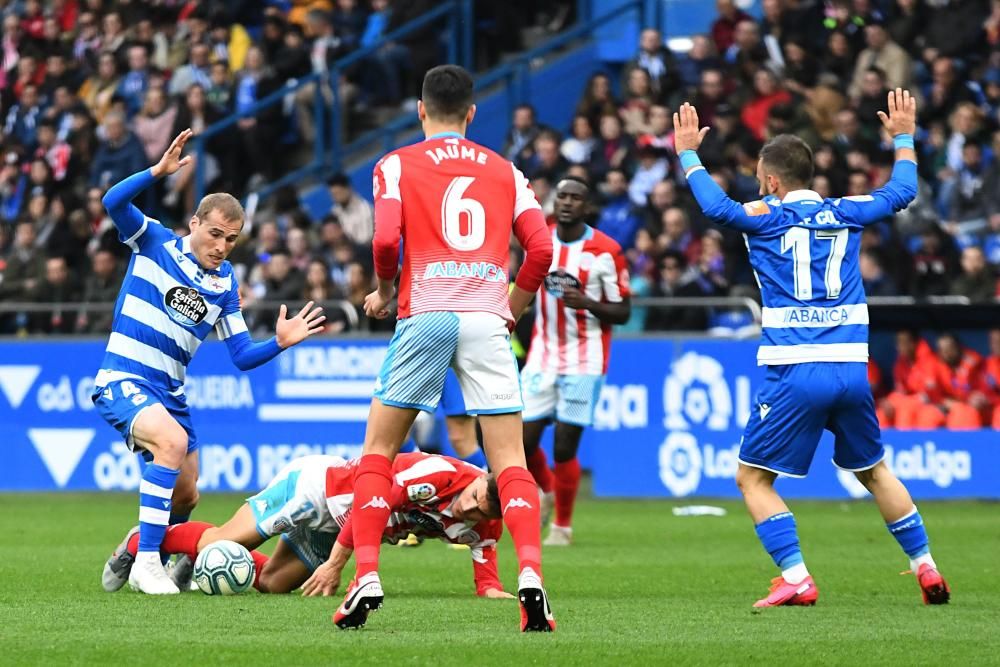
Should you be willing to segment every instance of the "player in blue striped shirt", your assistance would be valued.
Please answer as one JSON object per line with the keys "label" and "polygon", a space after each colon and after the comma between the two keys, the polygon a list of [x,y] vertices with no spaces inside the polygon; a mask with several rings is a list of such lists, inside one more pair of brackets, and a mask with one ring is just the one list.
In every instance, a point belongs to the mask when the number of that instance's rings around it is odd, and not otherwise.
{"label": "player in blue striped shirt", "polygon": [[241,313],[236,275],[226,258],[234,248],[244,224],[244,209],[233,196],[221,192],[204,197],[190,222],[190,234],[183,239],[137,209],[130,201],[158,179],[177,172],[192,160],[181,156],[185,145],[194,133],[189,129],[178,134],[157,164],[116,184],[102,198],[123,242],[134,251],[116,305],[111,333],[93,397],[97,410],[125,439],[129,447],[151,461],[144,471],[139,490],[139,549],[129,580],[131,587],[149,594],[175,594],[179,592],[164,570],[158,552],[168,523],[185,522],[197,501],[198,445],[183,391],[186,368],[201,343],[213,329],[225,341],[234,364],[243,371],[255,368],[322,329],[323,313],[310,302],[294,317],[286,319],[286,307],[282,304],[274,338],[254,344]]}
{"label": "player in blue striped shirt", "polygon": [[824,428],[835,435],[833,464],[854,473],[874,497],[889,530],[907,554],[927,604],[947,603],[950,592],[931,555],[924,524],[907,490],[883,462],[884,452],[867,374],[869,317],[858,262],[861,229],[908,206],[916,195],[915,100],[903,89],[888,93],[888,114],[879,111],[879,118],[894,140],[896,161],[890,181],[870,195],[825,200],[809,188],[813,175],[813,157],[808,145],[793,135],[778,135],[762,148],[756,171],[763,199],[742,205],[728,198],[700,163],[696,151],[709,128],[699,128],[697,112],[687,103],[674,115],[675,146],[692,192],[706,215],[716,223],[742,231],[762,294],[762,339],[757,359],[767,370],[741,443],[737,481],[763,545],[783,573],[772,581],[770,593],[753,606],[814,605],[819,593],[801,554],[794,517],[772,485],[778,474],[805,477]]}

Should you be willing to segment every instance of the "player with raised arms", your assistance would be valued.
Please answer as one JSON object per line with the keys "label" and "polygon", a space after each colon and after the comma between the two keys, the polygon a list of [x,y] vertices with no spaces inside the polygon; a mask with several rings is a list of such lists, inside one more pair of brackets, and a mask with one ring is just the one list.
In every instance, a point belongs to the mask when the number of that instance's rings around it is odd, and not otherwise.
{"label": "player with raised arms", "polygon": [[293,318],[286,318],[286,306],[281,306],[274,337],[258,344],[252,341],[241,313],[237,280],[227,257],[235,247],[244,223],[244,209],[234,197],[223,192],[204,196],[190,222],[190,234],[182,238],[142,212],[130,202],[159,179],[171,175],[190,163],[191,157],[181,157],[185,144],[194,134],[187,128],[173,140],[158,163],[119,182],[104,195],[103,202],[122,240],[133,252],[116,305],[106,353],[96,378],[93,399],[99,414],[122,435],[131,450],[143,453],[147,461],[139,488],[139,549],[128,579],[132,587],[148,594],[175,594],[180,592],[162,567],[159,550],[168,523],[184,523],[197,502],[198,444],[183,390],[187,367],[199,346],[213,329],[225,341],[234,364],[243,371],[255,368],[322,329],[323,313],[310,302]]}
{"label": "player with raised arms", "polygon": [[[554,487],[556,516],[544,545],[567,546],[572,542],[572,515],[581,475],[577,454],[583,430],[591,425],[608,365],[612,325],[625,323],[630,317],[629,279],[624,257],[617,242],[586,224],[591,186],[581,178],[567,177],[557,183],[555,209],[557,224],[551,228],[553,260],[535,303],[534,331],[522,379],[525,404],[524,417],[524,442],[529,467],[544,494]],[[555,420],[554,448],[555,468],[554,480],[544,452],[539,446],[544,429]]]}
{"label": "player with raised arms", "polygon": [[[538,490],[526,467],[522,439],[522,403],[517,366],[510,344],[509,329],[528,305],[551,262],[551,243],[541,210],[523,174],[501,156],[464,138],[475,113],[472,76],[459,66],[443,65],[426,72],[418,112],[426,140],[389,153],[374,168],[375,234],[372,247],[379,287],[365,299],[366,314],[384,319],[394,294],[401,238],[406,248],[399,280],[398,323],[377,381],[369,416],[363,452],[355,478],[353,521],[356,574],[333,621],[340,628],[361,627],[370,611],[381,607],[384,595],[378,572],[380,539],[391,508],[387,500],[392,484],[392,462],[419,410],[434,411],[439,401],[448,367],[454,368],[469,413],[478,416],[488,461],[497,479],[504,521],[512,537],[519,565],[518,593],[522,631],[552,631],[555,626],[542,581]],[[509,241],[512,230],[527,254],[508,298]]]}
{"label": "player with raised arms", "polygon": [[888,468],[867,374],[869,317],[858,262],[862,228],[905,208],[917,193],[917,168],[913,137],[916,127],[916,102],[907,90],[897,89],[888,93],[888,112],[877,112],[886,131],[893,137],[896,161],[889,182],[869,195],[826,199],[809,189],[813,176],[813,157],[808,145],[793,135],[777,135],[762,147],[756,171],[762,199],[742,205],[728,198],[703,167],[696,152],[709,128],[700,128],[695,108],[685,103],[674,116],[675,146],[692,192],[706,215],[715,222],[743,233],[762,294],[762,339],[756,360],[767,369],[741,443],[736,480],[762,543],[782,573],[773,580],[769,594],[753,606],[814,605],[819,593],[801,555],[795,519],[773,487],[777,474],[805,477],[824,428],[835,435],[833,464],[852,473],[872,493],[889,531],[907,555],[926,604],[946,604],[951,594],[931,555],[923,520],[906,489]]}

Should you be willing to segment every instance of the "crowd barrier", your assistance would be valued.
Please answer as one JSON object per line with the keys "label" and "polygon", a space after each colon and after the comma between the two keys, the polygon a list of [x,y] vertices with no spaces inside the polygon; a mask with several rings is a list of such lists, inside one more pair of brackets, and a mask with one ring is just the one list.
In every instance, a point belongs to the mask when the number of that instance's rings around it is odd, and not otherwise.
{"label": "crowd barrier", "polygon": [[[755,342],[668,338],[617,339],[613,344],[611,367],[597,410],[595,427],[585,434],[580,459],[592,471],[595,494],[602,496],[667,497],[701,496],[737,497],[733,479],[742,427],[754,407],[753,394],[762,375],[755,362]],[[241,373],[231,363],[223,343],[206,342],[191,366],[186,390],[199,440],[202,491],[250,491],[265,485],[288,460],[305,454],[326,453],[350,457],[360,453],[372,387],[387,346],[387,340],[340,339],[299,345],[253,372]],[[5,466],[0,466],[0,491],[135,490],[140,480],[140,463],[95,411],[91,399],[94,373],[101,363],[104,344],[99,341],[59,341],[55,342],[7,342],[0,346],[0,439]],[[918,498],[1000,498],[1000,436],[997,432],[885,431],[888,463]],[[822,442],[808,480],[779,480],[782,493],[790,497],[857,498],[866,493],[851,475],[836,470],[830,461],[831,441]]]}

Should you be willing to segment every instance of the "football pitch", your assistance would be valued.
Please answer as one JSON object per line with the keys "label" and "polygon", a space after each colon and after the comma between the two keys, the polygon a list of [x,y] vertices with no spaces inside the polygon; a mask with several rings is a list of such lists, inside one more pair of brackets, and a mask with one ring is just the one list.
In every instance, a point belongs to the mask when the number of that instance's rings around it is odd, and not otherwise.
{"label": "football pitch", "polygon": [[[898,575],[907,564],[871,503],[793,503],[807,562],[821,592],[817,607],[753,611],[750,604],[765,593],[775,569],[759,545],[740,504],[726,502],[727,517],[674,517],[670,510],[683,502],[580,500],[574,547],[545,549],[545,574],[559,628],[555,635],[520,635],[516,601],[475,598],[468,553],[432,541],[415,548],[384,547],[382,572],[387,602],[362,631],[345,632],[335,629],[329,619],[340,600],[250,594],[210,598],[196,591],[169,598],[148,598],[127,589],[111,595],[102,591],[98,578],[107,556],[135,520],[135,497],[129,494],[0,494],[0,665],[100,664],[447,665],[494,664],[516,665],[777,664],[924,665],[1000,663],[1000,506],[976,502],[921,503],[936,558],[953,589],[952,605],[924,607],[914,577]],[[239,495],[205,495],[194,517],[221,523],[240,505]],[[500,552],[501,575],[508,590],[516,585],[514,556],[506,537]]]}

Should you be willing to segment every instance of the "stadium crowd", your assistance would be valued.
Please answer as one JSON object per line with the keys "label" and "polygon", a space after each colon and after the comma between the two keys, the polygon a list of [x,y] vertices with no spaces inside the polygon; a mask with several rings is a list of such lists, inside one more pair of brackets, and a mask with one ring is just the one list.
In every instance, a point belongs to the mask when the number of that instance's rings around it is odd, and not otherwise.
{"label": "stadium crowd", "polygon": [[[517,108],[502,152],[526,173],[545,212],[551,216],[555,185],[564,174],[578,174],[595,185],[593,223],[623,245],[631,269],[633,296],[757,296],[742,237],[708,225],[686,187],[672,145],[672,111],[690,99],[711,130],[700,152],[704,164],[735,200],[749,201],[759,197],[754,171],[759,146],[775,133],[795,132],[814,148],[817,169],[813,188],[823,196],[864,195],[888,180],[893,148],[876,117],[890,87],[908,87],[919,99],[920,192],[907,211],[865,230],[860,264],[869,296],[960,296],[975,304],[996,299],[1000,286],[1000,2],[987,0],[764,0],[762,18],[749,17],[730,0],[717,0],[718,17],[705,35],[695,35],[684,53],[670,50],[657,30],[643,30],[636,52],[621,68],[609,65],[591,76],[567,128],[540,125],[531,106]],[[157,160],[172,136],[186,126],[198,133],[225,115],[243,111],[290,79],[328,70],[332,62],[435,6],[430,0],[363,0],[255,2],[20,0],[3,4],[0,80],[0,301],[113,302],[128,257],[99,201],[107,186]],[[345,299],[357,312],[372,284],[370,203],[339,174],[328,182],[334,206],[325,217],[310,219],[293,188],[278,192],[231,258],[241,275],[245,302]],[[948,337],[939,338],[937,355],[923,342],[899,353],[890,394],[873,379],[885,424],[972,423],[950,405],[970,405],[987,424],[997,396],[1000,334],[992,336],[989,364]],[[277,106],[210,139],[203,167],[212,187],[243,196],[287,167],[275,154],[291,156],[311,141],[311,90],[304,90],[291,105]],[[435,29],[387,45],[343,78],[348,125],[357,130],[376,108],[397,106],[416,96],[421,74],[443,57]],[[476,3],[481,63],[495,62],[503,48],[516,48],[518,30],[533,20],[557,28],[571,18],[570,2]],[[741,309],[635,307],[625,330],[742,330],[750,324]],[[111,312],[54,311],[0,315],[0,333],[108,331]],[[162,182],[140,207],[181,231],[195,201],[190,169]],[[345,328],[351,316],[330,312],[332,329]],[[268,329],[271,315],[257,314],[250,326]],[[900,401],[901,387],[919,402]]]}

